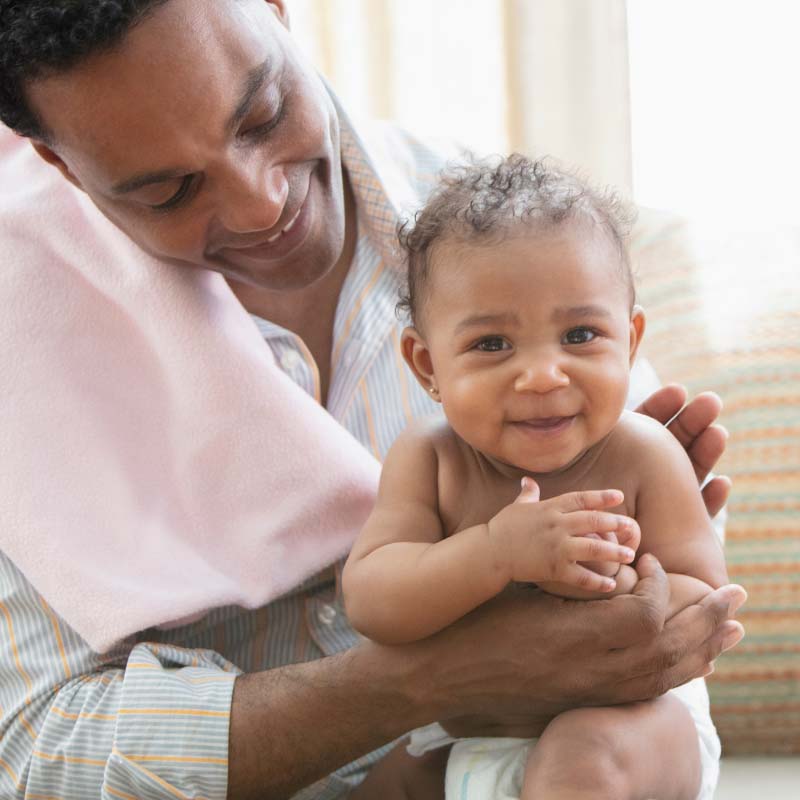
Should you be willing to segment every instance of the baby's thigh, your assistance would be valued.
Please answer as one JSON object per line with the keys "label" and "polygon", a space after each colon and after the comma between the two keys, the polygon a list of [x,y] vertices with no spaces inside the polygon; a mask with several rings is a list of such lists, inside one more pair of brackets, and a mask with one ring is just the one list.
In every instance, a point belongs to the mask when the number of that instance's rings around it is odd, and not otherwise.
{"label": "baby's thigh", "polygon": [[348,795],[348,800],[438,800],[444,798],[444,781],[449,748],[445,747],[434,750],[417,757],[409,755],[406,749],[407,740],[403,740],[371,769],[364,781]]}
{"label": "baby's thigh", "polygon": [[651,701],[614,707],[576,709],[561,714],[550,723],[531,752],[526,768],[525,784],[554,785],[568,783],[593,787],[593,795],[619,798],[656,797],[660,800],[695,798],[699,790],[701,777],[700,749],[695,724],[686,706],[677,698],[669,694]]}

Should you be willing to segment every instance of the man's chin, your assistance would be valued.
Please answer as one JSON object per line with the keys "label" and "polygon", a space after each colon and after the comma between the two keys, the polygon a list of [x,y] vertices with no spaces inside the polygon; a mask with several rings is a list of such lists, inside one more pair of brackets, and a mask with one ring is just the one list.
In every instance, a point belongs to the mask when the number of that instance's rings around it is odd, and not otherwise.
{"label": "man's chin", "polygon": [[239,264],[209,264],[208,268],[221,273],[231,287],[244,291],[295,292],[304,290],[315,284],[331,271],[334,266],[304,264],[302,269],[290,265],[280,266],[269,263],[261,264],[257,262],[246,266]]}

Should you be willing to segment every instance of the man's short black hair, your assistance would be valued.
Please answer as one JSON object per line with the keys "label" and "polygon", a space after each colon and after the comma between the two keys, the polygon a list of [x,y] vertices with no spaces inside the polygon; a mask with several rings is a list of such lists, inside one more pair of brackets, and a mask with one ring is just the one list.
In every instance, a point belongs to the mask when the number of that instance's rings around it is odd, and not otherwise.
{"label": "man's short black hair", "polygon": [[90,55],[110,49],[120,42],[129,30],[153,10],[169,0],[0,0],[0,120],[21,135],[47,141],[52,138],[26,100],[26,87],[31,81],[69,70]]}

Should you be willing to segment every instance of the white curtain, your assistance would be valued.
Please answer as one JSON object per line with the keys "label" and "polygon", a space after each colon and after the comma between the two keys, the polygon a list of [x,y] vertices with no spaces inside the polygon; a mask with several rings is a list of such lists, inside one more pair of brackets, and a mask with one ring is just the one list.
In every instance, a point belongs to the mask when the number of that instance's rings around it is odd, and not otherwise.
{"label": "white curtain", "polygon": [[593,180],[629,191],[631,185],[630,111],[625,0],[505,0],[509,95],[511,99],[511,140],[528,152],[554,154],[585,169]]}
{"label": "white curtain", "polygon": [[293,32],[354,115],[393,119],[421,134],[454,138],[481,153],[517,150],[533,155],[552,155],[582,170],[596,182],[614,185],[628,193],[631,185],[629,100],[625,0],[365,0],[289,0]]}

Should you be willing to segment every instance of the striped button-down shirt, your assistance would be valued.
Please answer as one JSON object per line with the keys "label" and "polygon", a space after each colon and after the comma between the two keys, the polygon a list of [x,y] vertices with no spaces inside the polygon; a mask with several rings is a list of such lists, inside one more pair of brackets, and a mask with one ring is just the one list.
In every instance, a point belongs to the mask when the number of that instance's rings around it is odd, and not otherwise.
{"label": "striped button-down shirt", "polygon": [[[229,715],[236,675],[316,659],[352,647],[357,637],[344,618],[338,590],[338,564],[262,609],[222,608],[189,625],[169,630],[149,629],[106,654],[96,653],[58,617],[9,559],[0,552],[0,798],[76,798],[225,798],[227,786]],[[343,117],[342,154],[357,200],[359,237],[352,266],[342,289],[336,313],[328,410],[380,460],[409,419],[438,408],[407,374],[398,349],[400,323],[394,312],[402,277],[393,249],[400,204],[414,201],[442,164],[439,156],[390,129],[375,128],[376,150],[395,153],[393,163],[383,165],[390,175],[402,175],[397,200],[391,198],[363,144]],[[314,398],[320,396],[318,371],[305,344],[295,335],[265,320],[255,320],[284,371]],[[339,798],[358,781],[376,753],[341,769],[338,773],[299,794],[304,798]]]}
{"label": "striped button-down shirt", "polygon": [[[350,648],[357,640],[343,613],[339,592],[340,565],[335,565],[283,597],[254,612],[232,607],[218,609],[192,624],[168,630],[148,629],[105,655],[95,652],[58,617],[6,556],[0,555],[0,798],[71,798],[83,800],[90,798],[201,798],[220,800],[227,795],[228,731],[233,686],[237,675],[320,658]],[[353,263],[343,286],[335,317],[331,383],[327,404],[328,411],[380,460],[410,419],[439,410],[406,370],[398,347],[403,324],[394,313],[403,278],[393,247],[398,216],[418,205],[444,161],[442,155],[392,128],[375,128],[366,146],[342,115],[342,156],[357,198],[359,236]],[[296,335],[265,320],[255,321],[284,371],[314,398],[320,398],[319,373],[307,347]],[[381,750],[347,766],[296,796],[302,800],[340,798],[360,779]]]}

